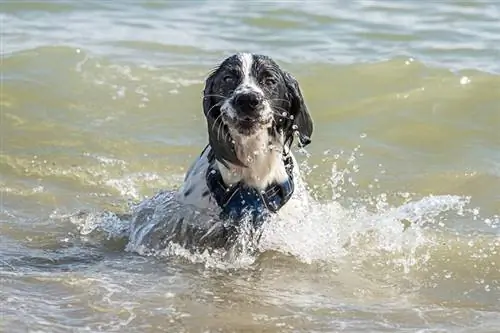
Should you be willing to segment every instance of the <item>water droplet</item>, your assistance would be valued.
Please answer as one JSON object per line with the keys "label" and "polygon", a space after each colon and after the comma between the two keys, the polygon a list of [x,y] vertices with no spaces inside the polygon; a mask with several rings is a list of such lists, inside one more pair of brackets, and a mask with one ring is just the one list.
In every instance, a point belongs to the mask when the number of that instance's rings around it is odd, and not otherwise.
{"label": "water droplet", "polygon": [[286,116],[289,114],[286,112],[284,112],[283,111],[282,116]]}
{"label": "water droplet", "polygon": [[471,82],[469,78],[465,76],[463,76],[460,80],[460,84],[465,85],[470,83]]}
{"label": "water droplet", "polygon": [[298,128],[298,126],[294,124],[293,126],[292,124],[292,130],[297,130]]}
{"label": "water droplet", "polygon": [[367,134],[365,133],[361,133],[360,136],[360,138],[366,138],[367,136]]}

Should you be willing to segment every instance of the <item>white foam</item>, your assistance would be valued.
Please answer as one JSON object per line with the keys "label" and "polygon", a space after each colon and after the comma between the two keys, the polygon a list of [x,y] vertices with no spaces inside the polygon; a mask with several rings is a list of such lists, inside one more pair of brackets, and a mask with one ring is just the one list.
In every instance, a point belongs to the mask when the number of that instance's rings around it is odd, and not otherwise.
{"label": "white foam", "polygon": [[126,237],[129,235],[130,229],[130,221],[120,218],[115,214],[111,212],[103,212],[101,213],[89,213],[84,215],[83,218],[78,214],[76,215],[68,216],[71,222],[76,224],[81,235],[89,235],[95,231],[103,231],[108,239]]}

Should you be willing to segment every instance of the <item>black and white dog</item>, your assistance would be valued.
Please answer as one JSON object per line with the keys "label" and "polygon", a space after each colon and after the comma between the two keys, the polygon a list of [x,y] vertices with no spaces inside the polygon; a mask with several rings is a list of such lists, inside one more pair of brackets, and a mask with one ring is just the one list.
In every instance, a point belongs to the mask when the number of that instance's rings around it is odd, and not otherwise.
{"label": "black and white dog", "polygon": [[[206,228],[191,229],[188,237],[197,238],[188,242],[202,242],[206,239],[211,239],[209,246],[223,246],[238,233],[238,228],[244,219],[255,229],[259,229],[264,221],[270,216],[280,212],[296,199],[294,193],[298,188],[303,186],[296,161],[289,149],[297,136],[299,146],[305,146],[310,143],[313,130],[313,123],[305,103],[298,83],[294,77],[280,68],[272,59],[266,56],[246,53],[240,53],[226,59],[207,77],[203,99],[203,110],[206,118],[209,142],[204,150],[188,171],[183,184],[175,196],[176,202],[203,210],[215,211],[220,220]],[[171,231],[184,229],[183,237],[186,238],[186,227],[170,226]],[[179,242],[179,236],[171,232],[167,239]]]}

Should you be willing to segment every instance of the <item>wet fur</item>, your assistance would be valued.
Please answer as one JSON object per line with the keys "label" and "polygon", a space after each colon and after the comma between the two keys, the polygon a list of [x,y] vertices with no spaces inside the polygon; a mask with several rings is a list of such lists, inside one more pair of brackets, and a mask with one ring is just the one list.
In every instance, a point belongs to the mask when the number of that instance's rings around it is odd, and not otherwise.
{"label": "wet fur", "polygon": [[[207,78],[204,92],[203,107],[207,121],[210,147],[214,150],[224,180],[230,183],[241,180],[253,186],[264,189],[270,182],[282,180],[284,169],[278,154],[285,149],[289,149],[296,133],[299,139],[299,145],[304,146],[309,144],[313,129],[313,123],[305,103],[297,81],[292,75],[282,70],[273,60],[266,56],[243,53],[228,58]],[[251,90],[264,94],[264,109],[262,118],[271,120],[250,134],[242,134],[233,126],[231,121],[235,112],[228,106],[237,93]],[[237,86],[227,87],[219,82],[229,73],[236,73],[240,76]],[[272,90],[260,83],[263,71],[277,82]]]}
{"label": "wet fur", "polygon": [[[207,78],[204,90],[203,109],[207,121],[208,145],[188,170],[182,185],[175,195],[176,202],[199,210],[219,211],[219,207],[209,191],[206,181],[206,173],[212,162],[218,168],[226,185],[241,181],[249,186],[259,189],[264,189],[273,182],[283,182],[287,176],[282,156],[284,152],[291,155],[290,148],[296,136],[301,147],[309,144],[313,129],[312,120],[306,106],[297,81],[288,73],[284,71],[269,57],[252,54],[236,54],[223,61]],[[198,242],[210,238],[206,236],[212,234],[212,246],[218,246],[225,243],[225,239],[220,239],[215,231],[221,222],[209,222],[205,225],[198,225],[188,228],[179,225],[184,223],[184,218],[172,217],[175,221],[164,222],[162,228],[157,226],[151,228],[164,235],[155,239],[182,241],[186,244],[186,237],[191,238],[188,243]],[[235,107],[235,98],[250,93],[260,94],[262,98],[260,112],[254,112],[255,124],[247,128],[238,127],[242,112]],[[292,155],[294,163],[293,175],[297,188],[303,188],[297,163]],[[141,223],[146,223],[153,217],[140,217],[140,212],[136,212],[135,224],[138,230],[142,228]],[[295,192],[291,199],[283,208],[299,201]],[[184,230],[181,235],[174,236],[165,230]],[[228,75],[232,75],[231,86],[226,82]],[[216,160],[208,159],[212,152]],[[148,208],[147,201],[141,205]]]}

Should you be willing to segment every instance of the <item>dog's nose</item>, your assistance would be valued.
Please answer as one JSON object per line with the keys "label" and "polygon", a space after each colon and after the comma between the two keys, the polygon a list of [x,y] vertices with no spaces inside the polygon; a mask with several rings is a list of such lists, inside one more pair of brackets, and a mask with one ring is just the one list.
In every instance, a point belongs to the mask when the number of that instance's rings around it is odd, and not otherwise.
{"label": "dog's nose", "polygon": [[236,96],[234,102],[235,106],[236,106],[242,109],[249,109],[253,110],[263,102],[263,96],[257,93],[253,92],[249,92],[249,93],[240,94]]}

